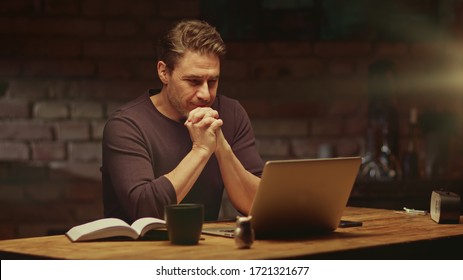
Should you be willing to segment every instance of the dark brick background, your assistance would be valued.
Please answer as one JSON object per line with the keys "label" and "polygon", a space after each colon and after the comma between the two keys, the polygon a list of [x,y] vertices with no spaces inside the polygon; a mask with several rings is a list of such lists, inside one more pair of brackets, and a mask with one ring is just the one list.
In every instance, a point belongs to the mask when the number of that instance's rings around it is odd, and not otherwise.
{"label": "dark brick background", "polygon": [[[172,0],[168,1],[152,0],[1,0],[0,8],[0,239],[43,235],[62,231],[74,225],[102,217],[100,174],[102,128],[109,114],[123,102],[137,96],[147,89],[160,86],[155,75],[155,44],[158,34],[174,21],[186,17],[201,17],[201,1]],[[412,41],[360,40],[356,39],[291,41],[283,40],[260,41],[256,40],[228,41],[228,59],[223,63],[220,92],[240,100],[252,119],[259,149],[264,159],[283,158],[317,157],[320,145],[328,143],[333,146],[337,156],[361,155],[364,151],[367,120],[367,67],[376,59],[388,58],[397,65],[399,75],[397,108],[400,116],[400,139],[401,153],[406,149],[408,133],[408,110],[415,105],[420,112],[429,109],[453,113],[457,118],[458,130],[449,137],[450,160],[447,178],[463,179],[462,119],[463,115],[463,6],[462,1],[454,1],[452,22],[447,27],[448,36],[440,40]],[[247,1],[240,1],[241,8],[245,10]],[[417,10],[421,1],[414,1]],[[425,160],[423,152],[419,155]]]}

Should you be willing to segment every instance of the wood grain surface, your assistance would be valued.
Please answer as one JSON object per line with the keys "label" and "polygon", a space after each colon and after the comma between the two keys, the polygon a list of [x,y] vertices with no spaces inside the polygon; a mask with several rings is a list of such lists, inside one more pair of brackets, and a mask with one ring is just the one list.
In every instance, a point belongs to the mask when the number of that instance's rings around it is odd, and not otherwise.
{"label": "wood grain surface", "polygon": [[[342,218],[344,219],[364,222],[362,227],[338,228],[335,232],[321,235],[314,235],[296,239],[284,240],[256,240],[251,249],[237,249],[232,238],[203,235],[204,239],[200,241],[198,245],[190,246],[171,245],[169,241],[163,238],[156,240],[119,241],[97,241],[72,243],[66,236],[62,235],[8,240],[0,240],[0,252],[3,258],[42,258],[65,259],[171,259],[233,259],[237,260],[250,259],[281,259],[314,258],[331,254],[359,250],[366,250],[404,244],[426,243],[453,238],[463,239],[463,231],[462,216],[459,224],[438,224],[431,220],[430,215],[412,215],[401,213],[391,210],[347,207]],[[225,223],[207,223],[203,227],[213,227]]]}

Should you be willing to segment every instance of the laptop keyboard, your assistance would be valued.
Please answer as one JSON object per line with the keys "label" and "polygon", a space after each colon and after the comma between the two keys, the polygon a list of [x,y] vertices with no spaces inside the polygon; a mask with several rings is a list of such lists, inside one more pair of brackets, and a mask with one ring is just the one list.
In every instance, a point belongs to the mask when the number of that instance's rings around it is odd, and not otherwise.
{"label": "laptop keyboard", "polygon": [[218,231],[222,232],[233,233],[234,231],[234,229],[222,229]]}

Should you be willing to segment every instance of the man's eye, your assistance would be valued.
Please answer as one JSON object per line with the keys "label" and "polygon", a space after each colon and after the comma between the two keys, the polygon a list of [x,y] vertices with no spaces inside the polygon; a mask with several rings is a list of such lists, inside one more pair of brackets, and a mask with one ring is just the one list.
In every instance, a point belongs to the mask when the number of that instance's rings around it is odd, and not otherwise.
{"label": "man's eye", "polygon": [[201,81],[197,80],[188,80],[188,82],[192,85],[200,85],[201,83]]}

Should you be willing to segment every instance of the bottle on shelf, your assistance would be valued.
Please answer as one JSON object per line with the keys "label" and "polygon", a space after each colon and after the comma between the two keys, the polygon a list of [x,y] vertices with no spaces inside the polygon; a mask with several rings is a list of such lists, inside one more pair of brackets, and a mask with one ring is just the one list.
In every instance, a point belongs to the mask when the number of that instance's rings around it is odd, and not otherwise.
{"label": "bottle on shelf", "polygon": [[362,163],[359,174],[360,180],[369,182],[370,181],[379,181],[381,177],[381,171],[378,159],[378,153],[380,149],[380,140],[381,135],[377,121],[374,118],[369,120],[367,131],[366,140],[366,147],[365,154],[362,158]]}
{"label": "bottle on shelf", "polygon": [[385,124],[382,129],[382,141],[379,153],[379,157],[378,159],[381,173],[380,180],[383,181],[397,181],[402,179],[402,171],[400,163],[396,155],[390,145],[390,140],[389,128],[387,124]]}
{"label": "bottle on shelf", "polygon": [[379,60],[374,62],[369,66],[368,81],[368,124],[366,142],[366,151],[359,174],[361,180],[368,181],[391,181],[400,180],[402,172],[398,156],[398,139],[399,141],[398,117],[395,99],[395,79],[396,75],[395,66],[393,62],[386,60]]}
{"label": "bottle on shelf", "polygon": [[420,179],[420,169],[418,148],[419,130],[418,123],[417,125],[418,113],[417,108],[411,107],[409,115],[409,127],[408,144],[407,149],[404,154],[402,163],[403,169],[403,173],[404,179]]}

